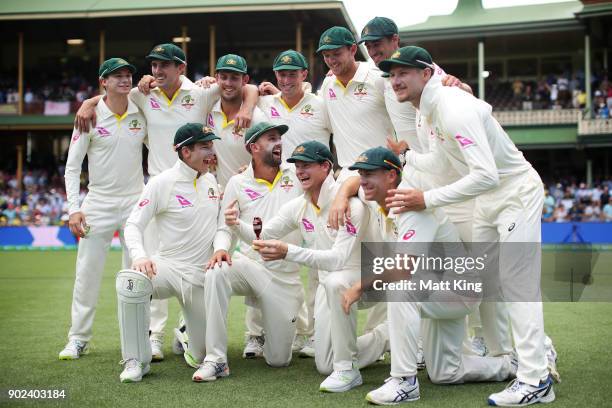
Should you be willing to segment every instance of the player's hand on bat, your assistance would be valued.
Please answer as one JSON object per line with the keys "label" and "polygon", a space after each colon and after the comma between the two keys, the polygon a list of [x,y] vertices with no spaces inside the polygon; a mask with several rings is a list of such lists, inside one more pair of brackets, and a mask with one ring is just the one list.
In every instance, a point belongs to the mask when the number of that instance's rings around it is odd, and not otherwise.
{"label": "player's hand on bat", "polygon": [[153,88],[157,87],[157,84],[154,77],[150,75],[144,75],[140,80],[138,83],[138,90],[142,93],[146,95],[148,95]]}
{"label": "player's hand on bat", "polygon": [[280,92],[280,90],[270,82],[266,81],[263,81],[258,87],[259,93],[261,96],[268,95],[272,95],[276,94]]}
{"label": "player's hand on bat", "polygon": [[394,214],[398,214],[410,211],[420,211],[426,208],[424,199],[424,195],[422,191],[414,189],[393,189],[388,191],[388,195],[385,200],[387,207],[391,209]]}
{"label": "player's hand on bat", "polygon": [[157,274],[157,270],[156,266],[154,262],[147,258],[139,258],[133,262],[132,267],[133,270],[140,272],[146,275],[150,280]]}
{"label": "player's hand on bat", "polygon": [[206,88],[207,89],[211,87],[212,85],[217,83],[217,81],[215,77],[206,76],[196,81],[195,80],[195,85],[202,88]]}
{"label": "player's hand on bat", "polygon": [[69,223],[68,221],[70,231],[76,236],[81,238],[85,237],[86,233],[85,229],[87,226],[85,215],[81,212],[75,212],[69,216]]}
{"label": "player's hand on bat", "polygon": [[403,141],[396,141],[392,138],[388,137],[387,140],[387,147],[391,150],[397,155],[399,155],[407,150],[409,146],[408,146],[407,142]]}
{"label": "player's hand on bat", "polygon": [[254,240],[252,244],[254,249],[259,252],[262,257],[263,261],[270,261],[284,259],[288,251],[288,244],[282,241],[278,240]]}
{"label": "player's hand on bat", "polygon": [[351,306],[361,298],[362,292],[361,283],[357,281],[354,285],[347,289],[342,293],[342,300],[341,298],[342,307],[345,313],[348,314],[350,313]]}
{"label": "player's hand on bat", "polygon": [[226,251],[224,250],[217,250],[209,260],[206,265],[205,269],[211,269],[217,266],[221,267],[222,263],[222,262],[226,262],[228,265],[232,265],[231,255]]}
{"label": "player's hand on bat", "polygon": [[237,207],[238,201],[237,199],[230,203],[230,204],[224,212],[225,222],[226,225],[231,227],[239,224],[239,208]]}
{"label": "player's hand on bat", "polygon": [[95,108],[102,96],[99,95],[92,98],[85,100],[81,105],[75,115],[74,126],[78,131],[82,134],[89,132],[90,128],[95,126],[97,118],[96,119]]}
{"label": "player's hand on bat", "polygon": [[328,222],[329,226],[333,229],[338,230],[340,226],[345,226],[345,219],[349,221],[351,215],[350,210],[349,199],[342,194],[338,194],[333,201],[328,214]]}

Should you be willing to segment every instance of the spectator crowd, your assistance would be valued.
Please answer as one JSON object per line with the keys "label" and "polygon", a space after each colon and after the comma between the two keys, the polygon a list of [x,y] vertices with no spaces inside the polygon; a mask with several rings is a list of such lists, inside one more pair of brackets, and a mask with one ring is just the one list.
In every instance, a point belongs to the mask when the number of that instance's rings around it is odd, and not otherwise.
{"label": "spectator crowd", "polygon": [[610,189],[612,186],[612,181],[606,181],[601,183],[596,183],[594,187],[589,187],[586,183],[582,182],[578,184],[574,182],[559,182],[546,187],[542,221],[545,222],[612,222],[612,198],[610,195]]}

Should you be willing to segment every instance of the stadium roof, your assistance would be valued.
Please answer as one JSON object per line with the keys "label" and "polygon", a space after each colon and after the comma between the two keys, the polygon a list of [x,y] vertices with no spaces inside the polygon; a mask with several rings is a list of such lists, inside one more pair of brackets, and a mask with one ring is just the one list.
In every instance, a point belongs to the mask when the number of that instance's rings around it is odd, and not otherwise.
{"label": "stadium roof", "polygon": [[452,14],[441,16],[431,16],[426,22],[401,28],[400,33],[403,38],[407,37],[412,41],[418,39],[433,39],[469,37],[482,37],[512,34],[525,34],[526,32],[561,31],[582,28],[575,15],[583,9],[583,4],[579,1],[569,1],[571,2],[484,9],[480,0],[459,0],[457,7]]}
{"label": "stadium roof", "polygon": [[209,13],[250,11],[276,11],[322,9],[340,9],[346,17],[347,22],[351,22],[341,0],[299,0],[295,1],[287,0],[148,0],[53,0],[1,0],[0,5],[0,20],[87,18],[111,17],[160,14]]}

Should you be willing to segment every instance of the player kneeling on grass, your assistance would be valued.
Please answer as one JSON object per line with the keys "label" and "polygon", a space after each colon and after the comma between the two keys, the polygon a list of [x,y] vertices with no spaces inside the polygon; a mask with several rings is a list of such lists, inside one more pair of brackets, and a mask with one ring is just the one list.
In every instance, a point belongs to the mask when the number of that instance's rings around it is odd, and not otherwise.
{"label": "player kneeling on grass", "polygon": [[[422,326],[423,348],[428,374],[432,382],[440,384],[456,384],[479,381],[502,381],[514,375],[516,367],[511,357],[484,357],[462,354],[462,346],[465,329],[465,317],[478,308],[480,300],[467,294],[441,290],[428,293],[427,301],[415,301],[410,291],[402,291],[393,295],[386,293],[389,300],[387,312],[391,353],[391,377],[379,388],[367,394],[366,399],[374,404],[389,405],[417,400],[421,397],[417,377],[417,343]],[[408,188],[410,183],[401,179],[401,163],[398,157],[386,148],[378,147],[364,151],[349,169],[359,171],[361,192],[378,218],[383,240],[390,243],[417,243],[417,248],[409,247],[416,255],[427,254],[432,242],[444,242],[451,247],[462,245],[456,228],[441,210],[428,210],[417,212],[407,212],[397,216],[390,213],[385,201],[389,192],[397,188]],[[351,306],[374,281],[358,282],[344,294],[343,306],[348,313]],[[346,200],[357,192],[355,178],[346,181],[341,189],[339,200]],[[390,282],[402,278],[392,277]]]}
{"label": "player kneeling on grass", "polygon": [[[123,238],[124,225],[142,190],[144,182],[142,168],[142,147],[147,131],[142,113],[128,98],[135,68],[122,58],[111,58],[103,63],[99,70],[100,83],[106,90],[104,97],[100,99],[95,108],[98,119],[98,126],[90,131],[80,132],[75,128],[71,141],[65,173],[66,190],[70,216],[69,225],[72,233],[81,238],[79,242],[72,305],[72,321],[68,343],[59,354],[60,361],[76,359],[87,352],[92,333],[92,328],[106,256],[115,231],[119,230],[123,247],[123,266],[128,267],[130,262]],[[80,178],[83,159],[87,154],[88,160],[89,179],[88,192],[83,204],[79,207]]]}
{"label": "player kneeling on grass", "polygon": [[[298,145],[287,161],[295,164],[297,176],[305,193],[283,205],[276,216],[264,224],[261,236],[264,240],[256,240],[250,225],[241,220],[235,227],[246,242],[252,241],[264,260],[271,261],[283,259],[307,265],[319,270],[319,281],[315,298],[315,360],[318,371],[329,376],[320,386],[320,391],[333,392],[344,392],[363,384],[359,369],[376,361],[385,350],[388,338],[386,323],[381,324],[372,331],[357,339],[357,307],[353,307],[347,315],[341,308],[341,293],[360,278],[361,240],[370,240],[368,232],[372,227],[367,206],[357,198],[351,199],[352,221],[339,231],[330,228],[327,222],[330,206],[340,186],[335,181],[331,172],[333,158],[329,149],[320,142],[310,141]],[[307,248],[275,240],[292,231],[299,231]]]}
{"label": "player kneeling on grass", "polygon": [[[208,171],[208,165],[214,154],[213,140],[218,139],[210,129],[196,123],[188,123],[177,130],[174,140],[174,147],[178,154],[179,159],[173,167],[163,172],[148,183],[127,222],[125,235],[130,254],[134,261],[131,270],[122,270],[117,274],[116,286],[118,301],[118,311],[124,369],[120,376],[121,382],[137,382],[150,370],[151,348],[148,336],[151,298],[158,299],[176,297],[181,305],[186,323],[189,343],[184,357],[192,366],[201,363],[205,355],[205,313],[204,296],[205,266],[212,253],[213,239],[217,226],[219,206],[219,195],[216,180]],[[145,250],[143,240],[144,230],[152,219],[158,224],[160,242],[158,252],[149,259]]]}

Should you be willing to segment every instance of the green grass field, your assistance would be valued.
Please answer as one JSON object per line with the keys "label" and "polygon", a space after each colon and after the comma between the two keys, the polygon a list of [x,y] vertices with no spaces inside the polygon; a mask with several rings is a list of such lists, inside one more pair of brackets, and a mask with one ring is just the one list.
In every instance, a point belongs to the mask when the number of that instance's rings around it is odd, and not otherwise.
{"label": "green grass field", "polygon": [[[325,394],[318,392],[318,385],[325,378],[316,372],[313,360],[295,358],[289,367],[280,369],[268,368],[263,360],[243,360],[241,356],[244,326],[244,307],[242,298],[233,298],[229,321],[229,357],[231,376],[212,383],[197,384],[190,381],[193,370],[183,362],[182,357],[173,355],[167,340],[165,361],[153,364],[151,373],[139,384],[122,384],[118,381],[120,353],[113,274],[119,269],[120,252],[111,252],[107,263],[94,330],[92,353],[76,361],[58,361],[57,354],[65,343],[70,321],[70,308],[76,252],[0,252],[0,391],[0,405],[29,405],[90,407],[95,406],[132,407],[207,407],[238,406],[261,407],[366,406],[365,394],[382,383],[389,373],[388,360],[363,370],[364,385],[344,394]],[[610,342],[612,338],[612,303],[545,303],[546,332],[552,337],[559,354],[558,367],[564,382],[554,386],[557,397],[554,407],[608,407],[612,405],[606,393],[610,388],[612,357]],[[421,400],[410,406],[427,407],[485,407],[487,394],[500,390],[506,384],[500,383],[471,384],[458,386],[439,386],[431,384],[423,371],[418,376],[421,384]],[[67,389],[67,399],[58,402],[10,401],[6,398],[7,390],[20,388]],[[612,271],[607,261],[594,278],[594,285],[600,278],[609,282]],[[171,322],[175,324],[178,308],[176,301],[171,301]]]}

